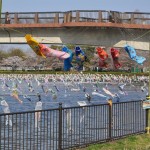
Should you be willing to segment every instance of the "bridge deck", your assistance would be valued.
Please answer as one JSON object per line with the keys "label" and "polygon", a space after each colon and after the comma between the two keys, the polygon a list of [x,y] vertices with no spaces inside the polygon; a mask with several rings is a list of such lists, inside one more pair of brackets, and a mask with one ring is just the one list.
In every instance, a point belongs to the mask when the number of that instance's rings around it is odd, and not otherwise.
{"label": "bridge deck", "polygon": [[0,27],[3,28],[55,28],[70,27],[103,27],[112,28],[110,27],[117,28],[124,28],[139,29],[150,29],[150,25],[133,24],[129,24],[125,23],[127,24],[113,23],[104,23],[88,22],[70,22],[66,23],[61,23],[63,24],[57,23],[50,23],[40,24],[36,23],[32,24],[1,24]]}

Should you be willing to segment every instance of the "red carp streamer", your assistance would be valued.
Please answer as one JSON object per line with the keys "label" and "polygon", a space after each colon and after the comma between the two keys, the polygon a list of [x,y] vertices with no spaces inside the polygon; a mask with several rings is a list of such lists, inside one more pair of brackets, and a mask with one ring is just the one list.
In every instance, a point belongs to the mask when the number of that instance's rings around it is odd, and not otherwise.
{"label": "red carp streamer", "polygon": [[102,48],[101,47],[97,47],[96,50],[99,57],[99,66],[102,68],[107,68],[108,66],[107,62],[105,61],[108,59],[108,55],[106,51]]}
{"label": "red carp streamer", "polygon": [[115,69],[117,69],[121,67],[121,64],[119,62],[119,56],[120,54],[118,49],[112,48],[111,49],[111,54],[113,61],[113,62]]}

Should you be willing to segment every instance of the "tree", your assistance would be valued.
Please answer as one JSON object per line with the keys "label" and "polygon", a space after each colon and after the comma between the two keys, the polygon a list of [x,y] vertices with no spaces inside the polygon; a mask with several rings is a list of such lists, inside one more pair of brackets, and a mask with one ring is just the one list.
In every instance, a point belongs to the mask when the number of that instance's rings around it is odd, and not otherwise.
{"label": "tree", "polygon": [[0,51],[0,60],[3,60],[1,59],[6,58],[6,53],[4,51]]}
{"label": "tree", "polygon": [[8,55],[11,57],[12,56],[17,56],[22,58],[26,56],[26,54],[20,49],[12,49],[9,53],[8,51]]}

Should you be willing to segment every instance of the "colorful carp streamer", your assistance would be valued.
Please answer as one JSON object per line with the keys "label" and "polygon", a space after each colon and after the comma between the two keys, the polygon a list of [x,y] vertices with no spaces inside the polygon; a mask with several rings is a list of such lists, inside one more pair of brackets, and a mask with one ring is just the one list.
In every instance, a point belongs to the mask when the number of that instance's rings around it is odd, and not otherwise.
{"label": "colorful carp streamer", "polygon": [[143,63],[146,59],[145,57],[139,56],[136,55],[136,52],[134,48],[128,45],[127,44],[124,48],[125,50],[128,54],[131,59],[135,61],[139,64],[142,65]]}
{"label": "colorful carp streamer", "polygon": [[68,49],[65,45],[62,49],[62,51],[68,53],[69,54],[69,58],[65,59],[64,62],[64,71],[70,71],[71,67],[73,67],[72,62],[73,57],[73,53],[72,50]]}
{"label": "colorful carp streamer", "polygon": [[39,43],[35,40],[34,40],[30,34],[26,34],[25,38],[26,38],[27,43],[33,50],[38,56],[43,56],[44,57],[41,52],[40,50]]}
{"label": "colorful carp streamer", "polygon": [[[11,113],[10,112],[9,106],[5,99],[0,97],[0,105],[2,106],[3,112],[7,114],[7,113]],[[12,121],[10,116],[8,115],[5,116],[6,119],[3,120],[7,121],[5,123],[5,125],[9,125],[12,126]]]}
{"label": "colorful carp streamer", "polygon": [[111,48],[111,54],[113,61],[113,62],[115,69],[117,69],[121,67],[121,63],[120,65],[118,58],[119,60],[119,54],[120,56],[119,51],[120,50],[113,48]]}
{"label": "colorful carp streamer", "polygon": [[97,47],[96,50],[99,57],[99,66],[102,68],[107,68],[108,67],[108,63],[107,65],[106,61],[108,57],[108,54],[107,53],[103,48],[99,47]]}
{"label": "colorful carp streamer", "polygon": [[78,66],[77,67],[78,72],[79,71],[83,70],[83,64],[86,59],[85,53],[83,51],[79,46],[76,46],[75,49],[76,61]]}
{"label": "colorful carp streamer", "polygon": [[48,57],[54,57],[58,58],[62,60],[69,58],[70,55],[68,53],[61,51],[52,49],[43,44],[41,44],[35,40],[34,40],[30,34],[27,34],[25,37],[28,44],[33,50],[36,54],[45,58]]}
{"label": "colorful carp streamer", "polygon": [[12,91],[11,96],[15,99],[16,99],[21,105],[23,101],[20,99],[18,94],[20,93],[18,93],[19,91],[17,87],[17,84],[13,82],[12,89]]}

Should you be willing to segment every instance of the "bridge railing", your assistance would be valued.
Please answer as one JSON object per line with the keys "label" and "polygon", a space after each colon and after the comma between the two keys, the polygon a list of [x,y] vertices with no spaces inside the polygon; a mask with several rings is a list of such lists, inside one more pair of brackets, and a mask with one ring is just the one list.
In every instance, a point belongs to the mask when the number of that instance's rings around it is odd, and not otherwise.
{"label": "bridge railing", "polygon": [[[9,13],[10,21],[11,24],[33,24],[37,23],[41,24],[50,23],[58,23],[60,24],[70,22],[99,22],[106,23],[110,22],[115,23],[119,23],[138,24],[150,24],[150,13],[138,12],[119,12],[115,11],[95,10],[73,10],[75,11],[59,12],[13,12]],[[6,23],[7,15],[6,13],[2,13],[1,16],[1,24],[5,24]]]}

